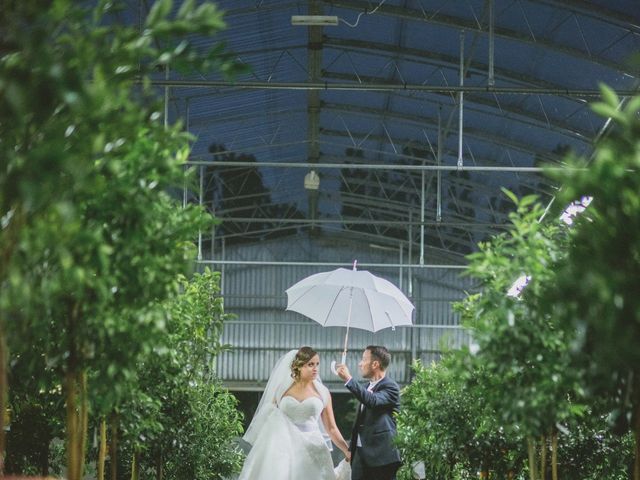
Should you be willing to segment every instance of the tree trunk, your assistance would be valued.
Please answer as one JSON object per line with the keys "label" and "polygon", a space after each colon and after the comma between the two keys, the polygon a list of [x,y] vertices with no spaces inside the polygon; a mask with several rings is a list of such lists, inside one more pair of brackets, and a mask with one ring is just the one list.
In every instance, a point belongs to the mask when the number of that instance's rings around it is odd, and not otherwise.
{"label": "tree trunk", "polygon": [[84,478],[84,471],[86,451],[88,431],[88,402],[87,379],[87,371],[83,371],[79,373],[80,398],[79,425],[80,429],[79,436],[80,434],[79,455],[79,471],[80,479]]}
{"label": "tree trunk", "polygon": [[553,429],[552,434],[552,474],[552,480],[558,480],[558,472],[557,467],[558,461],[558,435],[557,430]]}
{"label": "tree trunk", "polygon": [[528,449],[529,467],[529,474],[530,480],[538,480],[537,463],[537,456],[535,440],[533,437],[528,437],[527,442]]}
{"label": "tree trunk", "polygon": [[83,476],[84,462],[87,438],[88,418],[87,388],[86,379],[86,372],[75,372],[71,370],[66,375],[65,381],[66,385],[67,441],[67,458],[68,480],[81,480]]}
{"label": "tree trunk", "polygon": [[67,443],[67,474],[68,480],[81,480],[79,468],[79,450],[78,446],[80,442],[79,427],[79,421],[77,409],[77,392],[76,377],[75,373],[70,371],[65,375],[66,393],[66,411]]}
{"label": "tree trunk", "polygon": [[69,304],[67,337],[68,341],[69,355],[67,360],[65,377],[66,393],[67,439],[67,472],[68,480],[82,480],[84,457],[84,450],[83,445],[86,440],[86,435],[84,431],[86,426],[86,376],[81,370],[77,345],[77,325],[79,314],[79,306],[77,302],[71,300]]}
{"label": "tree trunk", "polygon": [[100,420],[100,439],[98,460],[97,469],[97,480],[104,480],[105,478],[104,472],[105,468],[106,448],[106,421],[104,417]]}
{"label": "tree trunk", "polygon": [[163,456],[162,451],[161,449],[157,457],[156,466],[156,480],[163,480]]}
{"label": "tree trunk", "polygon": [[0,477],[4,477],[5,453],[6,446],[5,441],[5,421],[7,417],[7,403],[8,393],[7,368],[8,350],[3,325],[3,319],[0,317]]}
{"label": "tree trunk", "polygon": [[138,451],[134,449],[132,460],[131,475],[131,480],[138,480],[139,476],[138,474],[139,464],[138,466],[139,458],[139,453]]}
{"label": "tree trunk", "polygon": [[110,454],[110,458],[111,480],[117,480],[117,450],[118,428],[118,421],[117,414],[113,413],[111,417],[111,433]]}
{"label": "tree trunk", "polygon": [[546,462],[547,446],[547,442],[544,434],[540,439],[540,446],[541,450],[540,455],[540,480],[546,480]]}
{"label": "tree trunk", "polygon": [[49,477],[49,454],[51,437],[47,434],[46,441],[41,449],[40,464],[40,472],[43,477]]}
{"label": "tree trunk", "polygon": [[634,416],[634,424],[635,448],[634,473],[634,480],[640,480],[640,402],[636,404]]}
{"label": "tree trunk", "polygon": [[[2,246],[2,250],[0,250],[0,284],[8,277],[9,267],[13,253],[18,243],[20,233],[25,223],[25,215],[21,203],[16,204],[12,203],[11,211],[13,211],[13,215],[10,219],[9,224],[0,231],[0,246]],[[4,477],[6,447],[5,428],[6,426],[8,393],[7,364],[9,356],[4,327],[4,318],[0,317],[0,478]]]}

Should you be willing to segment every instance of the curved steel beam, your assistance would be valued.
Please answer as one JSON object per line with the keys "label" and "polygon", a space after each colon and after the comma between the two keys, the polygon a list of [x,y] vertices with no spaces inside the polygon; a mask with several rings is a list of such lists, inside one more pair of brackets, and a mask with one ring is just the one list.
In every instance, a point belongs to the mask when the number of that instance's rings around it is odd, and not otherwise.
{"label": "curved steel beam", "polygon": [[[592,136],[595,132],[587,131],[573,126],[558,118],[551,118],[518,108],[514,107],[509,104],[501,105],[497,106],[495,100],[488,100],[485,96],[481,96],[477,94],[466,94],[465,99],[466,103],[465,107],[465,111],[472,111],[477,110],[483,113],[487,113],[468,105],[477,104],[512,114],[522,118],[517,119],[518,122],[541,128],[550,129],[564,135],[573,137],[583,141],[592,141]],[[344,80],[354,80],[354,76],[332,72],[324,72],[324,78]],[[442,104],[422,96],[420,101],[438,106]],[[371,77],[359,76],[375,83],[381,82],[381,78]],[[438,92],[434,92],[435,95],[440,95],[450,100],[450,95]],[[394,93],[402,98],[405,92],[396,92]],[[326,102],[322,104],[329,107],[333,104]],[[419,121],[418,117],[405,116],[408,118],[413,118]],[[342,106],[348,108],[347,104]],[[390,114],[396,115],[394,111]]]}
{"label": "curved steel beam", "polygon": [[[537,37],[533,39],[530,34],[507,28],[494,25],[494,36],[554,51],[592,63],[596,63],[625,74],[634,76],[638,73],[630,70],[628,65],[614,62],[604,57],[591,55],[587,52],[557,43],[550,39]],[[462,29],[488,35],[488,30],[479,27],[474,19],[445,15],[437,11],[418,10],[386,4],[380,6],[376,14],[390,16],[420,22],[431,23],[458,30]],[[366,11],[369,6],[369,2],[361,0],[322,0],[325,4],[353,10]]]}

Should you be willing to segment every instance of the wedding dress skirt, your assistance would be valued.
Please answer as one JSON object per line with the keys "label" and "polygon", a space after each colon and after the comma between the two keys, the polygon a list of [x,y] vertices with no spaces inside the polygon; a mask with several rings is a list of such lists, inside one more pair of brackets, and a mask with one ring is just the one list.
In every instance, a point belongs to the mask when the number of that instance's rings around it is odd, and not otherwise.
{"label": "wedding dress skirt", "polygon": [[325,405],[321,398],[313,396],[300,401],[290,396],[284,396],[280,401],[279,406],[271,404],[264,418],[264,424],[260,426],[260,431],[245,461],[239,480],[337,480],[328,446],[318,426],[318,419]]}

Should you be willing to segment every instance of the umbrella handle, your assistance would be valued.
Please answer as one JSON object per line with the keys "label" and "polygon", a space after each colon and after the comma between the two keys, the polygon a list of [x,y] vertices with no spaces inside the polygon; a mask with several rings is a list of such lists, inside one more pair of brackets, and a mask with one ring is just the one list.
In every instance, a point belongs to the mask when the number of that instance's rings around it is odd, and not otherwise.
{"label": "umbrella handle", "polygon": [[[338,373],[336,369],[336,361],[334,360],[332,360],[330,366],[330,368],[333,374],[338,375]],[[341,360],[341,364],[345,364],[346,362],[346,352],[343,352],[342,355]]]}

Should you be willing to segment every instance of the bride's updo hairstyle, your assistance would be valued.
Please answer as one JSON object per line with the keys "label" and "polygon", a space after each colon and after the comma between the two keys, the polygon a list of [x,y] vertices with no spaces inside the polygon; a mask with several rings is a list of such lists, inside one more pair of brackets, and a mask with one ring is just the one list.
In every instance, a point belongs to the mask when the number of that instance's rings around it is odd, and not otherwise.
{"label": "bride's updo hairstyle", "polygon": [[308,346],[302,346],[298,351],[291,365],[291,377],[296,381],[300,381],[300,374],[301,368],[315,356],[318,353]]}

